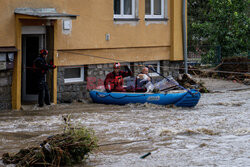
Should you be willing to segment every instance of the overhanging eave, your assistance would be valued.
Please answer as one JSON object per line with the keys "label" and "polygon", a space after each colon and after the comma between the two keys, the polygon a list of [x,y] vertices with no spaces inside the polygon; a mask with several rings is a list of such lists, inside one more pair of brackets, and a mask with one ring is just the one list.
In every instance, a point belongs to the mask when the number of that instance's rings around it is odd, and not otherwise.
{"label": "overhanging eave", "polygon": [[38,18],[51,20],[64,19],[72,19],[70,20],[76,19],[78,15],[71,14],[65,13],[58,13],[55,8],[16,8],[14,12],[17,15],[24,15]]}

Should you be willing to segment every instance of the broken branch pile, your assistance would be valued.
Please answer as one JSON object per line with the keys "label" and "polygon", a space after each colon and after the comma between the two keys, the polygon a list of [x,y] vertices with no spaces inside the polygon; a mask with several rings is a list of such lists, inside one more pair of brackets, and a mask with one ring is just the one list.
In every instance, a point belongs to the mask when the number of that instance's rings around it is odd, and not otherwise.
{"label": "broken branch pile", "polygon": [[33,166],[31,167],[46,166],[57,166],[70,165],[81,162],[87,157],[89,153],[97,147],[97,140],[94,135],[94,131],[85,128],[81,128],[68,128],[63,134],[59,134],[49,137],[40,144],[40,147],[33,147],[25,149],[21,149],[17,154],[11,155],[8,153],[3,154],[2,159],[4,164],[16,164],[16,166],[24,167]]}
{"label": "broken branch pile", "polygon": [[[221,77],[231,80],[235,80],[239,82],[244,82],[244,80],[249,79],[250,61],[250,59],[247,57],[233,57],[229,58],[223,59],[222,63],[217,66],[215,70],[222,71],[228,71],[228,73],[224,73],[222,72],[217,74]],[[229,73],[232,72],[234,73]]]}
{"label": "broken branch pile", "polygon": [[196,89],[200,91],[198,92],[205,93],[209,93],[209,91],[204,85],[204,83],[200,82],[199,82],[195,80],[188,74],[181,74],[183,75],[179,75],[178,79],[177,77],[177,82],[185,88],[190,89]]}
{"label": "broken branch pile", "polygon": [[[241,83],[249,84],[250,74],[249,76],[250,66],[250,59],[247,57],[231,57],[227,58],[224,58],[221,63],[217,66],[212,68],[206,68],[199,66],[189,66],[188,69],[189,74],[201,76],[199,77],[208,77],[224,79],[230,80],[234,80]],[[183,72],[183,70],[180,70],[180,72]]]}

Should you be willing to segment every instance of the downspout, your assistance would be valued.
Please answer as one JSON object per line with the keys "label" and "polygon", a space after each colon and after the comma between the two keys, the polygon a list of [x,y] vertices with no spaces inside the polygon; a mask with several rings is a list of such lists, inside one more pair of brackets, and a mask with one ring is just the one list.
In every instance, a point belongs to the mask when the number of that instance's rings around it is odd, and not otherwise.
{"label": "downspout", "polygon": [[185,74],[188,74],[187,58],[187,45],[186,30],[186,0],[183,0],[182,5],[182,26],[183,42],[183,54],[184,62]]}

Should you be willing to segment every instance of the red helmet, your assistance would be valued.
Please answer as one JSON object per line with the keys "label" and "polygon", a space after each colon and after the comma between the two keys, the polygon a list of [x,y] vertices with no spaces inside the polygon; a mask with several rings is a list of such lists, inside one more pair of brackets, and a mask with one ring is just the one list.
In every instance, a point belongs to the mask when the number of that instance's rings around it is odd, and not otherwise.
{"label": "red helmet", "polygon": [[40,54],[43,55],[48,55],[48,50],[44,49],[42,49],[41,51],[40,49]]}
{"label": "red helmet", "polygon": [[120,66],[121,66],[119,62],[118,63],[114,63],[113,68],[114,66],[114,69],[120,68]]}

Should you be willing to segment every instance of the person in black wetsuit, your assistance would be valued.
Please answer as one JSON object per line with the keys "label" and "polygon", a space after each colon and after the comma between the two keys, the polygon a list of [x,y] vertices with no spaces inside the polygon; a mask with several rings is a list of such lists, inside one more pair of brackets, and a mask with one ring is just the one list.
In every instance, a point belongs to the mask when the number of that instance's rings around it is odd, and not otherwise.
{"label": "person in black wetsuit", "polygon": [[33,67],[36,75],[38,79],[38,99],[39,107],[43,107],[44,103],[44,101],[46,105],[50,105],[50,98],[48,84],[46,81],[46,73],[47,73],[49,69],[55,69],[56,67],[55,65],[51,65],[46,62],[46,57],[47,59],[48,52],[46,49],[42,49],[40,52],[40,55],[34,60]]}

